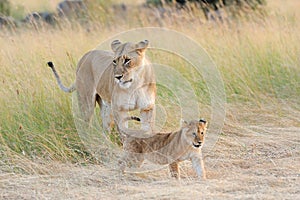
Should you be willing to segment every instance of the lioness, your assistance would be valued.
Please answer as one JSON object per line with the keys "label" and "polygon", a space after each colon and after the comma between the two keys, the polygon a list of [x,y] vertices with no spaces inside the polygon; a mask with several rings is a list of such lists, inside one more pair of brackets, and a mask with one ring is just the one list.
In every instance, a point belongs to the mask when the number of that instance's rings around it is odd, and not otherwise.
{"label": "lioness", "polygon": [[[119,161],[121,171],[123,172],[127,166],[135,166],[139,167],[145,159],[146,159],[156,164],[164,165],[168,163],[171,174],[171,176],[180,179],[180,172],[178,166],[179,162],[186,160],[191,160],[193,166],[199,178],[203,177],[205,180],[206,176],[201,150],[202,145],[203,146],[208,122],[202,119],[200,120],[195,120],[188,122],[184,122],[180,130],[169,133],[157,133],[152,135],[145,131],[135,130],[118,127],[120,133],[125,135],[123,143],[124,154]],[[141,119],[134,117],[128,117],[124,119],[129,121],[130,119],[139,121]]]}
{"label": "lioness", "polygon": [[54,74],[61,89],[66,92],[72,92],[77,89],[79,105],[84,121],[89,122],[94,112],[94,108],[97,102],[101,108],[102,121],[104,130],[110,131],[112,123],[112,113],[116,123],[127,116],[128,111],[139,109],[141,115],[142,129],[147,130],[153,128],[154,118],[154,111],[156,91],[156,84],[153,69],[149,62],[145,57],[145,52],[148,45],[147,39],[136,44],[130,43],[121,43],[118,39],[111,43],[112,52],[100,50],[94,50],[87,53],[81,58],[77,66],[76,77],[75,83],[71,87],[67,88],[62,84],[59,76],[52,62],[47,62]]}

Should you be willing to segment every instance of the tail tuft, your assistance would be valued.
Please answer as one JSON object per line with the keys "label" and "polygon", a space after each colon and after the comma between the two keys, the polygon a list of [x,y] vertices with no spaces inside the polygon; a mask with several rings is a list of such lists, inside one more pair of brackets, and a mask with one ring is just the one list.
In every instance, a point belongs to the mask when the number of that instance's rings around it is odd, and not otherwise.
{"label": "tail tuft", "polygon": [[140,123],[141,119],[139,117],[131,116],[131,119],[134,120],[139,121]]}
{"label": "tail tuft", "polygon": [[49,61],[48,63],[47,61],[47,65],[51,68],[55,67],[54,66],[53,62]]}

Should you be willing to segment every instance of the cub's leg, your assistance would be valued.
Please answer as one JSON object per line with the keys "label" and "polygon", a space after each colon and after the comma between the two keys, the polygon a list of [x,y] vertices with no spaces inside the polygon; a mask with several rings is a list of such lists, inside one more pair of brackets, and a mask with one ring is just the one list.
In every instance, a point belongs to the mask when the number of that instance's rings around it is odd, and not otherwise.
{"label": "cub's leg", "polygon": [[203,179],[206,179],[206,172],[203,159],[202,156],[202,154],[200,160],[203,176]]}
{"label": "cub's leg", "polygon": [[142,154],[138,153],[124,152],[123,156],[122,157],[119,161],[119,167],[121,172],[124,173],[127,166],[128,167],[140,167],[144,160],[144,158]]}
{"label": "cub's leg", "polygon": [[192,157],[191,162],[192,160],[192,165],[197,174],[198,178],[199,178],[202,179],[200,178],[206,179],[206,173],[203,160],[202,155],[202,153],[200,153],[196,156]]}
{"label": "cub's leg", "polygon": [[124,173],[127,166],[128,160],[127,155],[128,154],[124,152],[122,157],[119,159],[118,163],[120,172],[123,173]]}
{"label": "cub's leg", "polygon": [[180,179],[180,175],[179,164],[178,162],[174,162],[170,164],[169,165],[169,169],[172,177],[176,178],[178,180]]}
{"label": "cub's leg", "polygon": [[123,155],[119,161],[120,170],[123,172],[124,172],[125,168],[134,166],[136,167],[140,167],[144,159],[144,154],[140,153],[142,152],[142,148],[138,142],[133,138],[127,138],[124,140],[123,147]]}

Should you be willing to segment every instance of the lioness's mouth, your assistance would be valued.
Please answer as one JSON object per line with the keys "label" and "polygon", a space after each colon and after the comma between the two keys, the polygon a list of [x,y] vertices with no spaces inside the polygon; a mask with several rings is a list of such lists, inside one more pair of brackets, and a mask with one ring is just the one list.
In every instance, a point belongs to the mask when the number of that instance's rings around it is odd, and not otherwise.
{"label": "lioness's mouth", "polygon": [[195,144],[193,142],[193,146],[196,148],[197,148],[201,147],[201,143]]}

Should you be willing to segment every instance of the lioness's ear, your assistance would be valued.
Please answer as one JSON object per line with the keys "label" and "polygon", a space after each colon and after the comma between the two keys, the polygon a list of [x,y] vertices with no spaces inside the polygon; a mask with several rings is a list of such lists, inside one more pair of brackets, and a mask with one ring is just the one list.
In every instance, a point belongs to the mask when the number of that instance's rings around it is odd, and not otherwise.
{"label": "lioness's ear", "polygon": [[118,47],[122,44],[119,40],[115,40],[111,43],[111,47],[114,52],[116,51]]}
{"label": "lioness's ear", "polygon": [[148,40],[144,40],[136,44],[136,50],[140,52],[144,52],[148,46],[149,45],[149,41]]}

